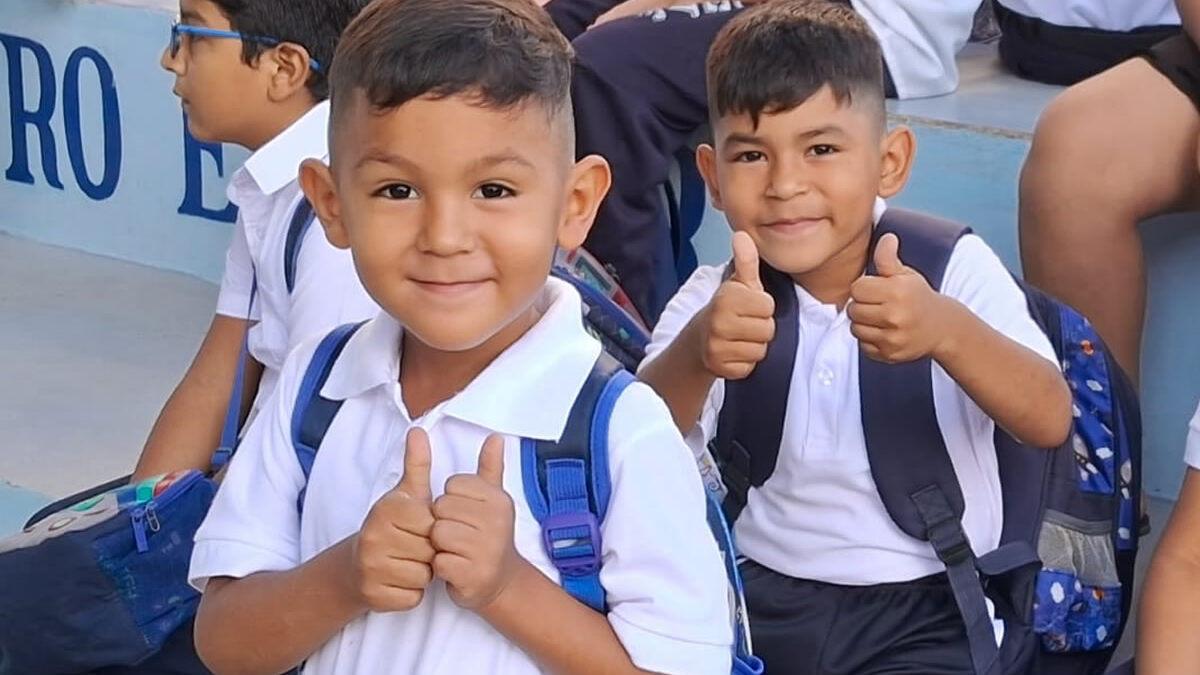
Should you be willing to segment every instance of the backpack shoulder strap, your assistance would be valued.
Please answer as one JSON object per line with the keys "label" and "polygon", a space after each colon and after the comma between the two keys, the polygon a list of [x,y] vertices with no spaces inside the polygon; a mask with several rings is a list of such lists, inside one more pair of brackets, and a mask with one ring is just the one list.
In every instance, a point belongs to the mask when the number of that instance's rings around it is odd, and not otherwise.
{"label": "backpack shoulder strap", "polygon": [[315,219],[315,213],[309,201],[302,195],[300,200],[293,212],[287,233],[284,251],[284,273],[286,287],[289,295],[294,289],[296,279],[298,258],[305,234]]}
{"label": "backpack shoulder strap", "polygon": [[[1001,661],[979,573],[1001,572],[1024,561],[990,559],[987,566],[979,566],[961,522],[964,498],[937,420],[932,384],[932,361],[929,357],[901,364],[884,364],[859,353],[862,426],[872,474],[886,510],[900,528],[915,539],[929,541],[940,560],[945,564],[949,583],[965,625],[975,674],[980,675],[998,673]],[[872,248],[885,233],[894,233],[900,238],[900,255],[905,264],[920,272],[934,290],[940,290],[948,262],[958,240],[970,230],[964,226],[923,214],[890,208],[880,221],[873,236]],[[872,255],[869,259],[867,274],[876,274]]]}
{"label": "backpack shoulder strap", "polygon": [[[791,380],[799,342],[798,304],[793,281],[789,276],[772,268],[763,260],[760,264],[760,276],[765,288],[775,301],[775,337],[768,345],[765,357],[744,380],[726,380],[724,400],[718,419],[717,433],[709,448],[719,466],[727,491],[723,507],[734,522],[745,505],[750,487],[762,486],[774,471],[781,442]],[[726,278],[731,272],[731,266],[726,269]]]}
{"label": "backpack shoulder strap", "polygon": [[599,579],[602,555],[600,525],[606,515],[611,489],[608,459],[608,422],[618,397],[635,378],[614,359],[602,352],[573,404],[561,439],[557,442],[522,439],[521,458],[525,496],[532,513],[541,525],[545,550],[560,574],[562,587],[576,599],[599,611],[606,610],[605,594]]}
{"label": "backpack shoulder strap", "polygon": [[[306,487],[310,475],[317,451],[331,423],[344,401],[327,399],[320,393],[335,363],[351,337],[364,324],[360,322],[342,325],[330,332],[319,343],[303,376],[292,413],[291,434],[294,450],[304,476]],[[297,511],[302,513],[307,487],[301,489],[297,502]]]}

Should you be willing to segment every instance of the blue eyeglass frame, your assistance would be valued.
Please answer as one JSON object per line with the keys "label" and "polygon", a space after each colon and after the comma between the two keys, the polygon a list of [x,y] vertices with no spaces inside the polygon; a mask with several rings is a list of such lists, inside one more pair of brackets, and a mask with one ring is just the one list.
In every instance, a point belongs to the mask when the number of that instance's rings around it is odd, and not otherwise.
{"label": "blue eyeglass frame", "polygon": [[[182,43],[181,35],[185,34],[206,37],[243,40],[273,47],[279,45],[282,41],[272,38],[248,35],[233,31],[229,31],[185,24],[176,21],[171,24],[169,50],[172,57],[177,55]],[[310,57],[310,68],[317,72],[321,72],[322,66],[317,60]]]}

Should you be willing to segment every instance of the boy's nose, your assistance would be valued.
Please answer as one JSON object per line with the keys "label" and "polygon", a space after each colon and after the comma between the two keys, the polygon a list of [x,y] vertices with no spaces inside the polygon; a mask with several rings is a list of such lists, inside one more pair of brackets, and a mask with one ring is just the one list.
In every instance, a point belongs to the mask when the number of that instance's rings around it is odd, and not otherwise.
{"label": "boy's nose", "polygon": [[160,58],[160,66],[167,71],[178,75],[182,75],[182,60],[178,57],[178,53],[173,54],[170,45],[163,48]]}
{"label": "boy's nose", "polygon": [[430,204],[420,231],[419,246],[428,253],[441,256],[447,256],[468,251],[473,248],[474,233],[470,225],[463,220],[466,216],[463,209],[453,208],[443,204],[436,204],[434,199],[430,199]]}

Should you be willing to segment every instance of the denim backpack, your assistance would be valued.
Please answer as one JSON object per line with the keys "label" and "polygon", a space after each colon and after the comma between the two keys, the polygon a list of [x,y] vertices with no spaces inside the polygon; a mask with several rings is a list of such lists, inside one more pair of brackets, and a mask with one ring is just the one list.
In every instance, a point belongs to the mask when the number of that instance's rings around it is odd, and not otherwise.
{"label": "denim backpack", "polygon": [[[938,424],[933,401],[931,359],[888,366],[859,353],[861,416],[872,476],[889,515],[906,534],[929,542],[946,568],[950,586],[965,623],[976,673],[1103,673],[1129,614],[1138,539],[1141,455],[1141,420],[1135,391],[1089,323],[1074,310],[1030,286],[1022,284],[1030,314],[1049,337],[1073,392],[1075,423],[1069,441],[1053,450],[1026,447],[998,428],[995,437],[1005,519],[999,548],[979,557],[973,553],[961,524],[964,500]],[[775,469],[798,339],[798,308],[791,278],[763,264],[761,271],[764,287],[775,298],[777,333],[761,363],[746,380],[726,382],[726,397],[711,450],[728,490],[724,506],[733,520],[745,505],[749,488],[762,486]],[[938,290],[955,243],[970,230],[959,224],[891,207],[877,225],[874,237],[893,231],[901,240],[905,261]],[[997,647],[985,597],[991,600],[1007,625],[1004,645]]]}

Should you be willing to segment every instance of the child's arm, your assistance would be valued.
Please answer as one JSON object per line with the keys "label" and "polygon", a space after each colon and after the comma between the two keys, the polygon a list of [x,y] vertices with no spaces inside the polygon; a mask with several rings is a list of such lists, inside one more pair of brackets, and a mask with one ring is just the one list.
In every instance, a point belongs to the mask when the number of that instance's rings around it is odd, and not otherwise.
{"label": "child's arm", "polygon": [[[134,472],[134,480],[181,469],[207,469],[219,441],[222,425],[233,386],[237,363],[247,326],[247,320],[219,315],[214,316],[207,334],[187,372],[164,405],[147,440]],[[263,367],[252,358],[247,358],[241,412],[245,413],[255,396]]]}
{"label": "child's arm", "polygon": [[1137,670],[1140,675],[1171,675],[1200,672],[1200,641],[1195,640],[1194,629],[1200,619],[1200,471],[1189,468],[1181,492],[1161,541],[1151,562],[1139,608],[1137,635]]}
{"label": "child's arm", "polygon": [[[431,459],[427,436],[423,430],[415,427],[408,435],[405,448],[405,473],[397,485],[374,504],[360,531],[299,566],[285,571],[262,572],[239,579],[219,578],[210,581],[204,590],[195,627],[196,650],[208,667],[218,673],[275,675],[299,664],[356,617],[368,611],[389,612],[410,610],[419,605],[433,573],[430,566],[434,552],[428,538],[433,524],[429,478]],[[236,491],[246,476],[230,474],[228,486]]]}
{"label": "child's arm", "polygon": [[[725,603],[724,577],[713,541],[705,528],[702,489],[689,453],[667,421],[665,408],[642,386],[639,401],[627,402],[632,386],[616,405],[652,410],[659,422],[636,449],[652,456],[663,451],[674,460],[668,468],[647,459],[657,475],[625,479],[619,456],[611,456],[614,490],[604,528],[605,550],[614,545],[620,552],[610,564],[601,574],[613,610],[608,617],[578,602],[516,552],[513,536],[515,506],[503,488],[504,444],[500,437],[490,437],[481,452],[477,474],[451,476],[433,510],[436,521],[430,538],[437,552],[432,565],[435,575],[445,580],[450,597],[461,607],[473,610],[550,672],[566,675],[648,673],[634,664],[627,640],[641,647],[641,658],[657,664],[687,664],[664,671],[694,675],[728,670],[728,609]],[[652,541],[658,534],[628,532],[631,517],[647,524],[652,531],[656,522],[675,534],[671,541]],[[640,517],[642,506],[656,509],[661,516]],[[674,571],[663,558],[678,564]],[[642,606],[629,610],[624,603]],[[697,540],[703,545],[687,550]],[[613,411],[614,421],[624,412]],[[681,484],[690,490],[674,490]]]}
{"label": "child's arm", "polygon": [[745,233],[734,233],[734,274],[721,284],[707,305],[696,314],[662,352],[649,359],[639,371],[639,378],[651,386],[666,402],[678,429],[685,434],[690,433],[700,417],[703,406],[716,379],[742,379],[749,375],[765,355],[767,345],[774,334],[774,300],[763,289],[759,276],[759,257],[753,241]]}
{"label": "child's arm", "polygon": [[[933,290],[919,273],[901,263],[898,238],[890,234],[881,239],[874,254],[879,275],[860,278],[852,287],[852,304],[846,309],[852,322],[852,331],[869,357],[888,362],[904,362],[930,355],[990,418],[1020,441],[1039,447],[1058,447],[1068,436],[1072,422],[1072,402],[1069,388],[1056,364],[991,327],[963,303]],[[997,260],[996,282],[1012,284]],[[1026,312],[1022,301],[1013,311]]]}

